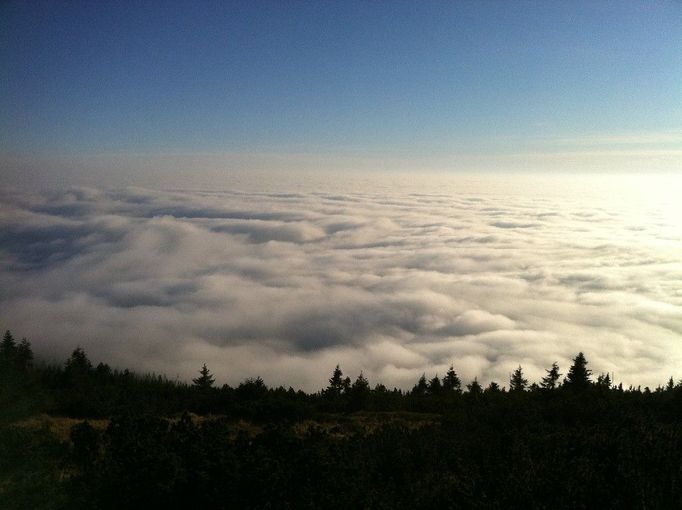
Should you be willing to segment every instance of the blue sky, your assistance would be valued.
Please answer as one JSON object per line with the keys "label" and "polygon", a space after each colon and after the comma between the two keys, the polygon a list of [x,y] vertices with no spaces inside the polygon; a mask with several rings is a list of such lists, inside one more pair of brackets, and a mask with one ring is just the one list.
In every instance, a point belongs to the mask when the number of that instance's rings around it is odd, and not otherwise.
{"label": "blue sky", "polygon": [[[25,2],[4,2],[0,8],[0,132],[0,149],[6,155],[67,154],[250,154],[260,158],[281,154],[314,154],[337,158],[394,158],[444,167],[454,160],[466,165],[487,158],[497,165],[531,164],[535,156],[541,165],[587,159],[607,167],[626,160],[673,170],[680,167],[682,144],[682,4],[678,2],[228,2]],[[296,156],[284,164],[296,165]]]}

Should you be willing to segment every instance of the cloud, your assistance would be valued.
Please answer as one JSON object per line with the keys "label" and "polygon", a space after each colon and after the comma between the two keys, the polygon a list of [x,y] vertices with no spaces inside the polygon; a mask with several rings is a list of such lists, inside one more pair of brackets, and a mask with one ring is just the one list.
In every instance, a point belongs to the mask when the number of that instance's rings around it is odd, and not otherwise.
{"label": "cloud", "polygon": [[62,360],[78,344],[95,360],[189,379],[205,361],[221,382],[236,383],[248,376],[260,375],[269,383],[321,389],[337,362],[351,376],[363,370],[373,383],[410,388],[422,373],[442,375],[452,363],[463,378],[507,383],[509,373],[521,363],[531,380],[538,380],[554,360],[566,371],[571,358],[582,349],[596,372],[613,370],[623,383],[657,385],[672,375],[682,378],[682,296],[680,292],[682,239],[675,202],[618,188],[623,182],[598,178],[584,194],[572,193],[568,182],[558,185],[530,178],[512,189],[502,180],[454,177],[436,182],[392,182],[382,187],[336,181],[308,186],[265,186],[258,190],[212,191],[78,188],[44,192],[0,191],[0,319],[2,325],[30,338],[41,356]]}

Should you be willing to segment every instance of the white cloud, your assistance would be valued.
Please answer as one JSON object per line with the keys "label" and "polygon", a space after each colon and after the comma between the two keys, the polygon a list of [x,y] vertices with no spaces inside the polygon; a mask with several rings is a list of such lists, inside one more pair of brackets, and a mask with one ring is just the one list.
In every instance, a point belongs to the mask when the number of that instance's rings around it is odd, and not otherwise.
{"label": "white cloud", "polygon": [[595,178],[589,187],[569,180],[540,182],[537,178],[484,179],[474,176],[415,182],[399,175],[393,182],[328,182],[287,188],[280,182],[255,191],[157,191],[134,188],[112,191],[79,188],[61,192],[27,193],[5,190],[0,194],[0,318],[2,325],[30,338],[39,354],[64,359],[76,345],[82,345],[93,359],[189,379],[205,361],[222,382],[236,383],[247,376],[262,375],[267,383],[322,388],[337,362],[351,376],[363,370],[373,383],[411,387],[421,373],[442,375],[451,363],[465,379],[496,380],[506,385],[509,372],[521,363],[531,379],[537,380],[555,359],[566,370],[571,357],[583,349],[595,371],[613,371],[624,383],[656,385],[671,376],[682,377],[682,295],[680,291],[682,236],[673,195],[642,193],[617,179]]}

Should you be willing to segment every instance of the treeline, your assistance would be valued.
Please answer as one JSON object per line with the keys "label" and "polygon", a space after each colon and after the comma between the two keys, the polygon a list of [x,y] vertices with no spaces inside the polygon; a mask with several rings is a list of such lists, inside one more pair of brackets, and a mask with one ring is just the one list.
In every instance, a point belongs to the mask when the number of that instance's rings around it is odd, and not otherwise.
{"label": "treeline", "polygon": [[[45,365],[34,361],[29,341],[16,341],[8,331],[0,345],[0,508],[23,509],[205,508],[226,509],[346,509],[571,508],[682,508],[682,386],[671,381],[652,391],[613,385],[609,375],[592,376],[585,355],[578,354],[564,375],[555,363],[537,384],[529,383],[520,366],[510,377],[508,390],[493,382],[484,388],[475,380],[464,385],[453,367],[442,378],[422,376],[409,392],[370,385],[362,373],[352,381],[336,366],[325,389],[311,394],[289,388],[268,388],[259,377],[237,385],[217,387],[208,367],[203,366],[191,384],[113,369],[103,363],[93,366],[83,349],[77,348],[63,365]],[[40,413],[85,418],[60,438],[46,426],[31,428],[23,418]],[[203,414],[196,418],[185,411]]]}
{"label": "treeline", "polygon": [[524,399],[542,401],[580,398],[585,399],[601,398],[624,405],[644,405],[655,408],[664,416],[682,417],[682,382],[674,383],[672,376],[667,383],[652,390],[613,384],[608,373],[593,378],[584,354],[578,352],[564,378],[557,363],[552,364],[538,383],[529,383],[520,365],[510,376],[508,389],[493,381],[484,388],[476,379],[464,385],[452,365],[442,379],[437,375],[429,379],[423,374],[411,390],[389,389],[379,383],[373,387],[361,372],[354,380],[344,375],[339,365],[333,370],[327,387],[315,393],[308,393],[288,387],[269,388],[260,377],[249,378],[234,387],[228,385],[216,386],[210,370],[204,365],[190,384],[155,374],[140,375],[128,370],[113,369],[105,363],[93,365],[82,348],[77,347],[63,365],[35,363],[30,343],[25,338],[18,343],[8,330],[0,343],[0,372],[2,415],[5,419],[40,412],[55,415],[83,418],[106,418],[123,413],[145,413],[161,416],[178,415],[186,411],[201,414],[221,415],[259,421],[283,419],[299,420],[324,413],[385,412],[421,412],[443,414],[474,404]]}

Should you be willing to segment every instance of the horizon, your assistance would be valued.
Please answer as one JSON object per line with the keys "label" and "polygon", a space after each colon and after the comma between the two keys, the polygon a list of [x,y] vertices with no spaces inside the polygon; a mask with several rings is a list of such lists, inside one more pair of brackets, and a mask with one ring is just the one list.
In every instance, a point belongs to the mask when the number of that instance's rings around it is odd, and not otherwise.
{"label": "horizon", "polygon": [[577,351],[589,353],[594,372],[614,373],[625,384],[654,386],[682,373],[682,226],[682,9],[680,2],[352,2],[53,2],[27,1],[0,5],[0,86],[0,325],[32,340],[38,355],[62,360],[78,342],[94,360],[189,379],[205,361],[223,383],[259,375],[269,384],[316,388],[334,365],[403,388],[424,372],[441,373],[452,363],[464,379],[503,380],[519,363],[535,381],[554,360],[564,367]]}

